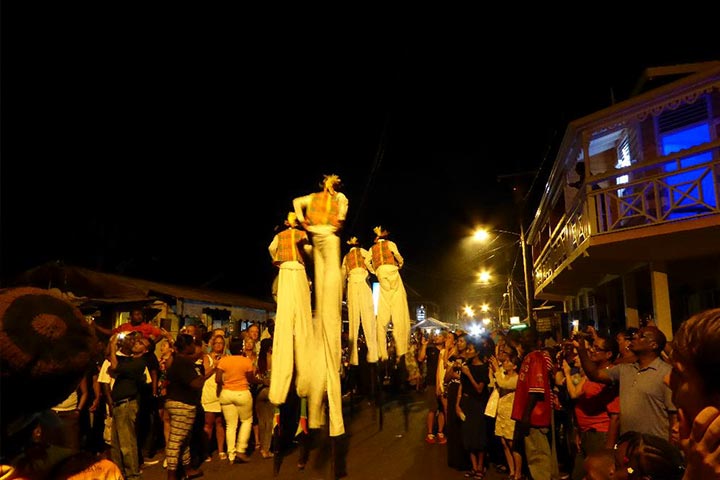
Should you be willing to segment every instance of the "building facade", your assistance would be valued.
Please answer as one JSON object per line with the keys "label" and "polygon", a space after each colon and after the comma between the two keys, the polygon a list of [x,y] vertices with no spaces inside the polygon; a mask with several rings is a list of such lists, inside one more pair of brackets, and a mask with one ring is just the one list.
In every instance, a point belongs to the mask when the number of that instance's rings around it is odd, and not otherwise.
{"label": "building facade", "polygon": [[676,326],[691,314],[703,309],[720,305],[720,61],[649,69],[645,72],[648,88],[626,100],[571,122],[566,130],[541,201],[527,236],[532,251],[535,298],[564,302],[567,323],[574,319],[612,329],[640,325],[645,317],[651,317],[670,339]]}

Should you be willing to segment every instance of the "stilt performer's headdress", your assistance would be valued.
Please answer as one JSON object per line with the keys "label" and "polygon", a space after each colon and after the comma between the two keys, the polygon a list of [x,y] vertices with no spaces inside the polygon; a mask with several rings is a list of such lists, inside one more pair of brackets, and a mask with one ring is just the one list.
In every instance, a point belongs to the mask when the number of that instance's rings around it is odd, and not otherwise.
{"label": "stilt performer's headdress", "polygon": [[389,234],[390,233],[381,226],[376,226],[373,230],[377,237],[378,238],[384,238],[388,236]]}
{"label": "stilt performer's headdress", "polygon": [[321,187],[324,188],[329,184],[333,189],[338,190],[341,186],[342,182],[339,176],[335,174],[330,174],[328,175],[324,175],[323,179],[320,184]]}
{"label": "stilt performer's headdress", "polygon": [[285,225],[292,227],[298,226],[297,225],[297,215],[293,212],[289,212],[287,216],[287,218],[285,222]]}
{"label": "stilt performer's headdress", "polygon": [[360,245],[357,237],[354,236],[350,238],[346,243],[351,246],[358,246]]}

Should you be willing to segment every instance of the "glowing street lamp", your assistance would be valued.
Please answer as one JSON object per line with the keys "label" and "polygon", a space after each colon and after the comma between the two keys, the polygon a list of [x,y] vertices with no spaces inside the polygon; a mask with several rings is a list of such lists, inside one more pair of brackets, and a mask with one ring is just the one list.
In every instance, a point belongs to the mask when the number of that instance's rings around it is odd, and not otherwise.
{"label": "glowing street lamp", "polygon": [[479,282],[485,284],[489,283],[492,277],[491,273],[489,271],[485,270],[480,272],[479,271],[478,278]]}
{"label": "glowing street lamp", "polygon": [[[520,233],[505,230],[495,229],[491,231],[500,234],[508,234],[513,235],[519,238],[523,260],[523,276],[525,285],[526,311],[528,322],[532,323],[532,305],[530,295],[530,289],[528,272],[526,246],[524,230],[521,222],[520,227]],[[491,230],[484,228],[478,228],[473,234],[474,239],[481,242],[486,242],[490,237]]]}

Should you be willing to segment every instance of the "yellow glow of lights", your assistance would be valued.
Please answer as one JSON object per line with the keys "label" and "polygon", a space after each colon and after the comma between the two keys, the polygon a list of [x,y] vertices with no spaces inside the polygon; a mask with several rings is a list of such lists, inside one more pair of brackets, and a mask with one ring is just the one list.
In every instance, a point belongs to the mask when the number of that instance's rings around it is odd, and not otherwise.
{"label": "yellow glow of lights", "polygon": [[491,276],[490,272],[485,270],[486,271],[482,271],[478,274],[478,278],[481,283],[487,283],[491,280]]}
{"label": "yellow glow of lights", "polygon": [[474,232],[473,237],[476,241],[484,242],[485,241],[489,238],[490,234],[487,229],[480,228]]}

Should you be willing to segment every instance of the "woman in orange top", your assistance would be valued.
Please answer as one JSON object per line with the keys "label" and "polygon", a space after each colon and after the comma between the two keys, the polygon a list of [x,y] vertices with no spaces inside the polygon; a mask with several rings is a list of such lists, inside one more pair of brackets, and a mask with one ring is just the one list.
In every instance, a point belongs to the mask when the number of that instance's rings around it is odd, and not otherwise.
{"label": "woman in orange top", "polygon": [[[230,343],[230,354],[221,358],[218,362],[216,368],[216,380],[222,412],[226,422],[226,440],[229,463],[234,463],[236,458],[245,462],[250,460],[246,453],[252,428],[253,412],[253,402],[250,390],[250,384],[254,379],[254,368],[251,360],[243,355],[243,340],[239,338],[233,338]],[[239,419],[241,423],[239,435],[237,433]]]}

